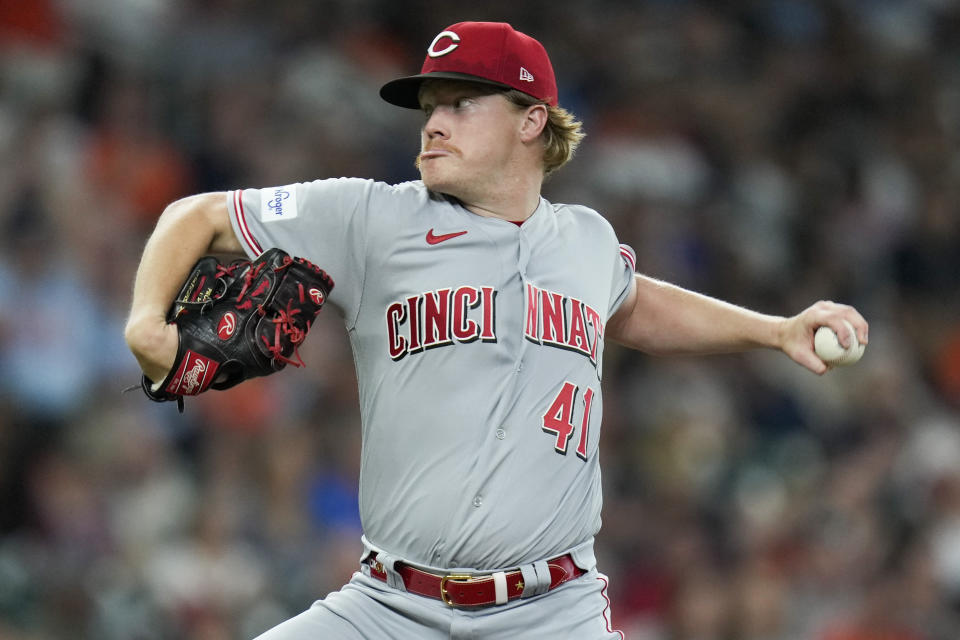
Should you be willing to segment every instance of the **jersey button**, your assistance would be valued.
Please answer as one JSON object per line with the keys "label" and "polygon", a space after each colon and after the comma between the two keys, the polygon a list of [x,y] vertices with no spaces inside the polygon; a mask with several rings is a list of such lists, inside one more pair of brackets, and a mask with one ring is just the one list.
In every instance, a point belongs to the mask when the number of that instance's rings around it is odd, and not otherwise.
{"label": "jersey button", "polygon": [[496,438],[500,440],[504,440],[506,436],[506,431],[501,428],[496,430]]}
{"label": "jersey button", "polygon": [[482,507],[483,499],[481,495],[478,495],[474,497],[473,502],[473,506],[477,508]]}

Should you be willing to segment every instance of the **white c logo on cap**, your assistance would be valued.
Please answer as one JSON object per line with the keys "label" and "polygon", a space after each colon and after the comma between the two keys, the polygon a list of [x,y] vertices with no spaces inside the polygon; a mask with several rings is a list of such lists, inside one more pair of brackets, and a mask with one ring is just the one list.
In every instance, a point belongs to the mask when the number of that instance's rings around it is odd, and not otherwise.
{"label": "white c logo on cap", "polygon": [[[434,58],[440,57],[449,53],[456,49],[459,45],[460,40],[460,36],[451,31],[442,31],[433,40],[427,50],[428,56]],[[452,43],[442,50],[436,52],[435,48],[440,40],[445,37],[449,37]]]}

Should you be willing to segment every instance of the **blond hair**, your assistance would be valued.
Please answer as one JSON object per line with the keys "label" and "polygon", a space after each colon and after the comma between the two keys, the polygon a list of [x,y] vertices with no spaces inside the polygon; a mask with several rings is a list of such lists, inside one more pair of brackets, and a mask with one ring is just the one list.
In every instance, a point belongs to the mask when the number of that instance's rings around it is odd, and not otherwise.
{"label": "blond hair", "polygon": [[538,104],[544,104],[548,114],[548,120],[541,134],[544,146],[543,162],[545,176],[560,168],[570,161],[581,141],[586,135],[582,128],[582,124],[572,113],[561,107],[549,105],[540,100],[518,90],[513,89],[502,92],[506,99],[513,104],[520,108],[526,108]]}

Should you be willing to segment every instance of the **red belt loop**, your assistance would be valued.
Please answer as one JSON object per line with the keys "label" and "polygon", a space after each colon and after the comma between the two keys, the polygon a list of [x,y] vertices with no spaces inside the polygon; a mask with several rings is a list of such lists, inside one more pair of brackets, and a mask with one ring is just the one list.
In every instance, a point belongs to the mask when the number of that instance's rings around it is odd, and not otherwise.
{"label": "red belt loop", "polygon": [[[492,574],[437,574],[421,570],[397,561],[395,567],[408,591],[422,596],[440,600],[452,607],[483,607],[497,604],[495,580]],[[552,590],[566,582],[585,574],[575,563],[569,553],[547,561],[551,579],[548,591]],[[508,601],[520,598],[524,591],[523,573],[518,569],[505,573]],[[387,573],[385,567],[376,560],[376,553],[364,561],[370,567],[370,576],[387,583]]]}

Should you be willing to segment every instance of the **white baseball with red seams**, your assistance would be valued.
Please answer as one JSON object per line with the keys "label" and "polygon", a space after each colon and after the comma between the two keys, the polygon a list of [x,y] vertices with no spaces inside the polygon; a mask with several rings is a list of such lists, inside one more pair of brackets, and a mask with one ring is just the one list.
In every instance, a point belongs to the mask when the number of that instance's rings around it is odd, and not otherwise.
{"label": "white baseball with red seams", "polygon": [[850,322],[843,320],[851,339],[851,345],[847,348],[843,347],[836,333],[832,328],[825,326],[819,327],[815,333],[814,345],[816,354],[826,363],[831,366],[844,366],[854,364],[860,360],[865,350],[865,345],[859,342],[854,328]]}

